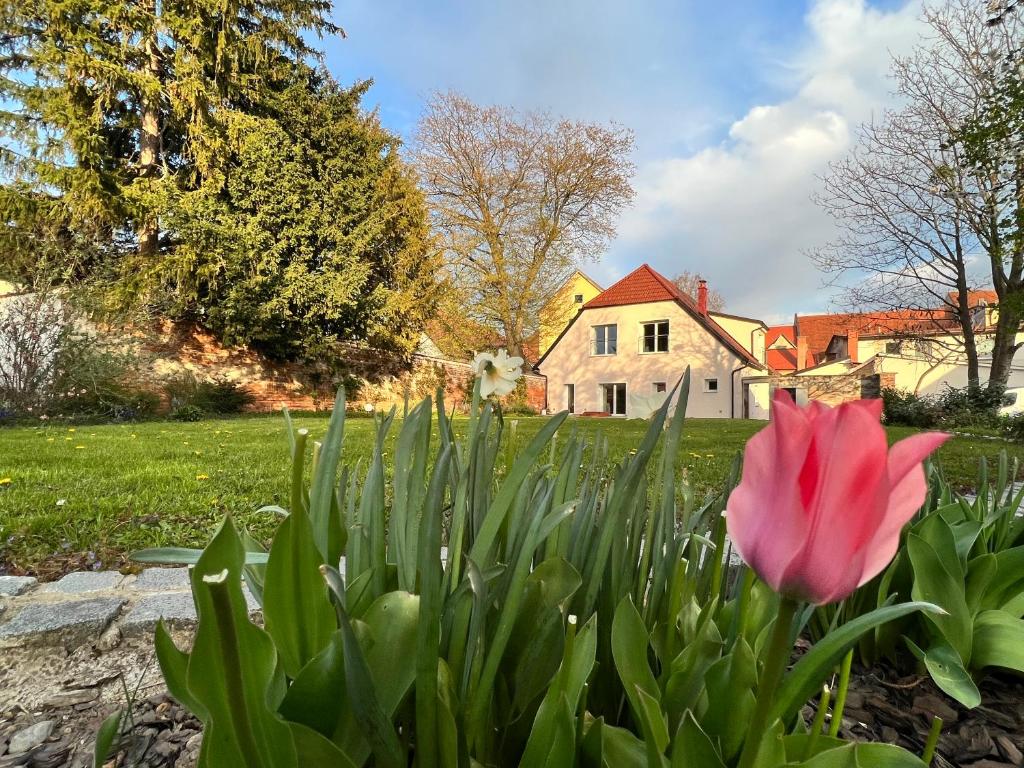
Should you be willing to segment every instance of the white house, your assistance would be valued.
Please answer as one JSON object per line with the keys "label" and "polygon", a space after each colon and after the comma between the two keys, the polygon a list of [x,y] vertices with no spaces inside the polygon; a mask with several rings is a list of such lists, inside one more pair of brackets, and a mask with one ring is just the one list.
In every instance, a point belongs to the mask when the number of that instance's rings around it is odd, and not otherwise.
{"label": "white house", "polygon": [[760,321],[708,312],[704,284],[696,300],[683,293],[669,280],[644,264],[585,304],[535,366],[547,380],[547,409],[630,417],[648,415],[648,401],[672,388],[688,365],[691,369],[691,384],[687,412],[691,417],[737,417],[742,406],[740,381],[746,375],[763,374],[764,326]]}

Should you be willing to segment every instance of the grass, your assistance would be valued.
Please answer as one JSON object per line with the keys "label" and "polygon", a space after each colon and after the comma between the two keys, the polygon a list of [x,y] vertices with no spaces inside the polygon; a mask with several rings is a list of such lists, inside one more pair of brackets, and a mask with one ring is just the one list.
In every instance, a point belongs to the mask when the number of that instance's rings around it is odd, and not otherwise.
{"label": "grass", "polygon": [[[262,416],[186,423],[164,422],[69,427],[65,426],[21,427],[0,430],[0,571],[33,572],[46,579],[76,568],[123,567],[126,553],[144,546],[171,545],[202,546],[224,513],[231,513],[258,538],[268,539],[276,522],[271,515],[256,511],[264,504],[286,505],[288,448],[281,416]],[[720,486],[737,451],[765,422],[697,419],[688,421],[680,461],[699,498]],[[967,488],[973,484],[980,456],[995,457],[1003,447],[1024,460],[1024,447],[1000,441],[957,437],[940,450],[940,458],[951,481]],[[637,446],[647,424],[639,421],[580,420],[573,423],[587,437],[600,432],[609,439],[609,456],[615,461]],[[347,423],[343,460],[350,463],[369,454],[373,440],[373,421],[354,418]],[[538,417],[508,418],[517,422],[514,440],[522,445],[545,421]],[[309,429],[313,440],[323,435],[328,421],[322,416],[296,417],[297,426]],[[916,431],[908,428],[890,428],[890,438],[898,439]]]}

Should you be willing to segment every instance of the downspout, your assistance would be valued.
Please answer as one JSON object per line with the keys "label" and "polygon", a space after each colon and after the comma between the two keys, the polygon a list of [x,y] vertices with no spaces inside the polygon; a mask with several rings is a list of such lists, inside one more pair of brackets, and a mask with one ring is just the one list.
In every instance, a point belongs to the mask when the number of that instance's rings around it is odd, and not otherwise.
{"label": "downspout", "polygon": [[749,366],[745,363],[732,370],[730,377],[731,389],[730,396],[730,418],[732,419],[736,418],[735,413],[736,408],[735,397],[735,375],[740,371]]}

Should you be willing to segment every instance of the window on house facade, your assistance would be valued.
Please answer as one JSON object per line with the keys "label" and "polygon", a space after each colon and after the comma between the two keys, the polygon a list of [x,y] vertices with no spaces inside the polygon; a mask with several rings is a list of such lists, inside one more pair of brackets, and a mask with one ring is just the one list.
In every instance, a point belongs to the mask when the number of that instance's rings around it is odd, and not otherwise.
{"label": "window on house facade", "polygon": [[667,387],[666,382],[655,382],[653,385],[653,389],[655,393],[664,393],[667,391]]}
{"label": "window on house facade", "polygon": [[709,393],[716,393],[719,391],[718,382],[718,378],[704,378],[704,392]]}
{"label": "window on house facade", "polygon": [[885,345],[885,352],[888,354],[899,354],[901,351],[901,343],[898,341],[888,341]]}
{"label": "window on house facade", "polygon": [[663,321],[655,321],[642,324],[641,343],[641,353],[667,352],[669,348],[669,322],[665,320]]}
{"label": "window on house facade", "polygon": [[626,415],[626,383],[611,383],[609,384],[600,384],[605,412],[614,415]]}
{"label": "window on house facade", "polygon": [[582,304],[583,302],[583,294],[575,294],[574,299],[574,303],[578,304]]}
{"label": "window on house facade", "polygon": [[592,345],[592,349],[591,353],[598,356],[609,355],[615,355],[617,352],[617,325],[613,324],[601,325],[593,326]]}

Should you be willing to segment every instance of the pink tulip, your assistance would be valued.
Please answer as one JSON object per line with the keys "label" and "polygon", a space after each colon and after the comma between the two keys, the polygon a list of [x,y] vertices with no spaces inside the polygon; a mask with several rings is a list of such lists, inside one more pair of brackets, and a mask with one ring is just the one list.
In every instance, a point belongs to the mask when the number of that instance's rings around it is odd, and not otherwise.
{"label": "pink tulip", "polygon": [[772,422],[747,442],[742,478],[727,504],[727,530],[740,555],[765,583],[785,597],[821,605],[841,600],[882,571],[897,553],[901,529],[922,505],[927,489],[922,461],[950,437],[942,433],[925,433],[906,438],[889,449],[880,420],[881,400],[859,400],[833,408],[814,402],[807,408],[798,407],[787,393],[779,389],[774,396]]}

